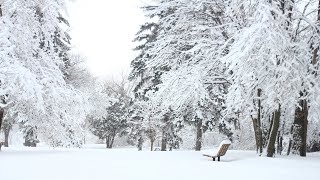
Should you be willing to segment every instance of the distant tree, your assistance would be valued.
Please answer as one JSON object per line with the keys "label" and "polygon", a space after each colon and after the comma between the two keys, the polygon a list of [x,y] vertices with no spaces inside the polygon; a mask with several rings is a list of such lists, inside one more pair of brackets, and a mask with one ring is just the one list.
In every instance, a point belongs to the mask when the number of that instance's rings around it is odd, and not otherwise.
{"label": "distant tree", "polygon": [[[108,148],[112,148],[116,136],[123,133],[127,127],[127,122],[129,102],[130,102],[129,94],[131,86],[123,75],[120,82],[112,81],[105,83],[103,87],[102,92],[109,100],[101,103],[106,104],[102,107],[106,107],[98,111],[94,110],[89,117],[90,129],[93,134],[97,136],[101,139],[105,139],[107,149]],[[95,114],[98,112],[100,114]]]}
{"label": "distant tree", "polygon": [[24,132],[23,130],[24,136],[24,140],[25,140],[23,144],[24,146],[31,147],[36,147],[38,142],[40,142],[37,137],[37,132],[36,127],[26,126],[23,128]]}
{"label": "distant tree", "polygon": [[12,129],[14,123],[15,123],[12,118],[6,117],[5,116],[2,129],[4,133],[4,145],[5,147],[9,147],[9,138],[10,132]]}

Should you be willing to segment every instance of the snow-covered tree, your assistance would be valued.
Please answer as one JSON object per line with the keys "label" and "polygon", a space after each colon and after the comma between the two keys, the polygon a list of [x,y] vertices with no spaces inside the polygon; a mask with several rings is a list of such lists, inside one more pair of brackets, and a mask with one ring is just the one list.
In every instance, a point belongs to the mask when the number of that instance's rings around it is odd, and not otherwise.
{"label": "snow-covered tree", "polygon": [[194,124],[197,129],[197,134],[196,149],[200,151],[203,131],[216,123],[218,125],[220,113],[223,107],[223,95],[225,92],[224,66],[217,58],[219,48],[223,46],[228,37],[227,32],[224,26],[224,3],[221,1],[208,1],[204,2],[198,1],[171,0],[159,2],[156,6],[146,8],[146,16],[151,18],[158,17],[156,39],[145,45],[143,49],[148,56],[144,71],[149,72],[153,72],[154,70],[165,69],[160,75],[160,82],[156,87],[156,91],[147,91],[147,96],[151,101],[159,106],[160,111],[164,115],[168,110],[172,110],[175,118],[174,122],[186,122]]}
{"label": "snow-covered tree", "polygon": [[104,98],[102,99],[108,99],[107,101],[99,99],[97,105],[101,107],[93,106],[93,110],[89,116],[90,129],[92,133],[100,138],[105,140],[107,148],[112,148],[114,141],[115,137],[124,133],[127,127],[128,108],[130,101],[129,94],[131,90],[131,86],[126,79],[124,75],[119,82],[112,80],[114,81],[105,82],[101,90],[101,94]]}
{"label": "snow-covered tree", "polygon": [[80,92],[76,90],[65,82],[63,73],[60,68],[65,63],[56,54],[52,37],[59,26],[59,20],[60,14],[65,12],[65,4],[64,0],[51,1],[47,0],[43,0],[39,1],[35,0],[18,0],[14,2],[7,0],[1,1],[2,16],[0,18],[1,29],[0,66],[1,96],[8,96],[5,104],[1,102],[1,107],[6,108],[6,112],[18,122],[22,123],[29,127],[36,127],[38,136],[43,140],[53,146],[62,145],[69,146],[73,145],[77,146],[81,145],[81,136],[82,132],[81,125],[86,116],[85,103]]}
{"label": "snow-covered tree", "polygon": [[[232,25],[236,31],[233,32],[233,37],[228,41],[231,46],[227,55],[223,57],[228,66],[228,71],[231,72],[230,80],[232,84],[229,89],[227,101],[227,105],[229,112],[240,112],[245,119],[252,119],[254,126],[256,136],[257,146],[261,154],[263,144],[262,136],[263,126],[267,125],[269,126],[266,139],[267,155],[271,157],[275,151],[275,144],[277,136],[279,137],[279,127],[289,126],[295,124],[299,121],[301,125],[293,125],[293,138],[295,143],[299,149],[301,155],[305,156],[306,148],[306,144],[308,113],[313,113],[307,104],[314,101],[318,96],[312,93],[318,88],[318,83],[314,74],[315,64],[310,63],[315,52],[313,40],[318,36],[314,31],[317,27],[312,19],[317,11],[314,11],[318,6],[317,2],[309,1],[304,2],[284,1],[255,1],[254,4],[236,0],[230,2],[230,17],[234,17],[232,21]],[[277,141],[278,147],[281,148],[280,141]],[[294,135],[295,131],[299,131],[298,135]],[[282,131],[290,128],[281,128]]]}

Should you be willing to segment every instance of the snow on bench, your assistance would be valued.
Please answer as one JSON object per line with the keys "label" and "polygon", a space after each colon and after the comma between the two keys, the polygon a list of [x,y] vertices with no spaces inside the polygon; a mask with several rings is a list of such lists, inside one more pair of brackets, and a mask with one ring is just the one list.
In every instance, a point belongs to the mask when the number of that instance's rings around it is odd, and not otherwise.
{"label": "snow on bench", "polygon": [[223,140],[225,141],[222,141],[217,149],[218,150],[212,153],[213,154],[209,153],[204,154],[202,155],[208,157],[213,158],[213,161],[215,161],[215,158],[218,158],[218,161],[220,161],[220,157],[225,155],[228,149],[231,144],[231,141],[227,140]]}

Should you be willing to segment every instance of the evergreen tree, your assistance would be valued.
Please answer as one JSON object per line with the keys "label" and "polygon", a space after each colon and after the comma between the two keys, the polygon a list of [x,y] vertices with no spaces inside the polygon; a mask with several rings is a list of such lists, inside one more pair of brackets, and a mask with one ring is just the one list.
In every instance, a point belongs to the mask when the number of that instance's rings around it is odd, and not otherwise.
{"label": "evergreen tree", "polygon": [[128,125],[127,118],[128,118],[129,94],[130,89],[131,91],[131,87],[123,75],[121,82],[108,82],[103,85],[101,96],[103,98],[97,97],[99,98],[98,103],[93,99],[94,103],[92,112],[89,115],[89,119],[90,129],[93,134],[106,141],[106,148],[112,148],[113,146],[114,140],[117,135],[121,135],[125,134],[125,131]]}
{"label": "evergreen tree", "polygon": [[173,121],[177,123],[183,121],[193,124],[197,130],[196,151],[201,149],[202,134],[205,129],[212,129],[212,124],[217,124],[220,119],[220,113],[223,108],[223,94],[225,91],[224,65],[218,59],[219,50],[224,44],[228,37],[225,29],[223,25],[224,18],[224,5],[222,1],[216,2],[182,1],[162,1],[146,14],[151,17],[168,12],[165,15],[159,16],[158,25],[158,33],[156,41],[152,42],[147,51],[152,60],[147,61],[147,66],[149,70],[158,69],[169,67],[160,77],[162,83],[156,85],[157,91],[148,94],[150,98],[154,103],[159,105],[160,113],[165,114],[169,108],[174,112],[176,120]]}

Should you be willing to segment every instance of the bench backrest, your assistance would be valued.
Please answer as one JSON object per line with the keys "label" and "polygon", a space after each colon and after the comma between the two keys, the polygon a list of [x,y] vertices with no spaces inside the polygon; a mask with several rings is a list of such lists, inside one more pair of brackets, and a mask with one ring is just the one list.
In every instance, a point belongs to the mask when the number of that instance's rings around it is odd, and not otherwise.
{"label": "bench backrest", "polygon": [[217,154],[217,156],[224,156],[226,153],[230,145],[231,144],[223,144],[219,150]]}

